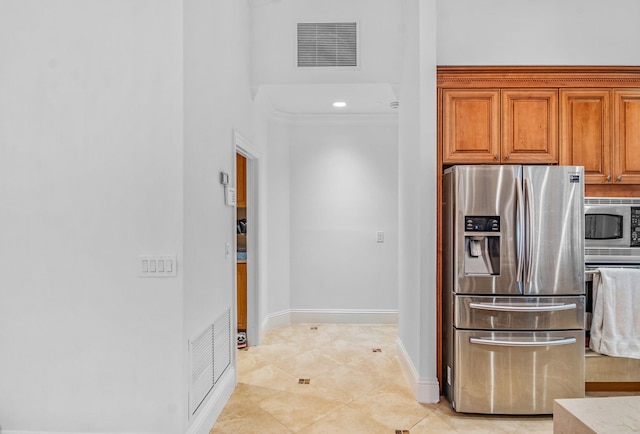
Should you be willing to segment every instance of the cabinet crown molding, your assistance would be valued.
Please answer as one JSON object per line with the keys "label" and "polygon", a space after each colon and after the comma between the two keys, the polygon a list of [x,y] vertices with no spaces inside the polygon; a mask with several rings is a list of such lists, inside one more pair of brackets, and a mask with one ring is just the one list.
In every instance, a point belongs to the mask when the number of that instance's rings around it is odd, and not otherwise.
{"label": "cabinet crown molding", "polygon": [[464,88],[547,87],[561,88],[566,87],[594,88],[607,87],[640,87],[640,66],[437,66],[437,87],[442,88]]}

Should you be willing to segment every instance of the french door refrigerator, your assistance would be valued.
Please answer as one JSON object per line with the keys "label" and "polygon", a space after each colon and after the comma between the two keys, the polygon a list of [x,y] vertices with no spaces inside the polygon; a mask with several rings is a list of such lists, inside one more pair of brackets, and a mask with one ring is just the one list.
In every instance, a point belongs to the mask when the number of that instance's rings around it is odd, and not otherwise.
{"label": "french door refrigerator", "polygon": [[584,397],[584,197],[583,168],[575,166],[486,166],[454,166],[445,170],[443,178],[443,257],[442,293],[443,307],[443,390],[453,409],[460,412],[502,414],[552,414],[554,399]]}

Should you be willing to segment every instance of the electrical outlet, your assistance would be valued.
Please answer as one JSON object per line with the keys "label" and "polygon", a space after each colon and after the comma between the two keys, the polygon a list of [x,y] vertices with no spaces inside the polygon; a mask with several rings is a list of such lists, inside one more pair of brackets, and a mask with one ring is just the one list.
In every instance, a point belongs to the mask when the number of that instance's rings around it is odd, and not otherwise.
{"label": "electrical outlet", "polygon": [[383,243],[384,241],[384,232],[382,231],[377,231],[376,234],[376,241],[379,243]]}

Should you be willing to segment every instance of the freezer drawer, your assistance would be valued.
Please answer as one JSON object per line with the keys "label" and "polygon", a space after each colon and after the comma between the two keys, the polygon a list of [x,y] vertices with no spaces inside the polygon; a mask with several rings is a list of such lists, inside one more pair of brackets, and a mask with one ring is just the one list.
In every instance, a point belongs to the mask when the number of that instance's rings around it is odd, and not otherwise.
{"label": "freezer drawer", "polygon": [[585,296],[552,297],[507,297],[455,296],[455,313],[454,326],[459,329],[523,330],[551,330],[584,329]]}
{"label": "freezer drawer", "polygon": [[455,360],[449,380],[453,382],[452,406],[459,412],[503,414],[552,414],[554,399],[584,397],[584,331],[526,332],[463,331],[455,330]]}

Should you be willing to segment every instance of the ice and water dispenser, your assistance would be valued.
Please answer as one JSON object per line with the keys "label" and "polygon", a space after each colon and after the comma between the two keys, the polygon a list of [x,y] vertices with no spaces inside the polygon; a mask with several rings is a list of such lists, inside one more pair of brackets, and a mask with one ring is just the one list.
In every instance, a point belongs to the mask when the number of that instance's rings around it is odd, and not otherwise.
{"label": "ice and water dispenser", "polygon": [[464,269],[465,275],[500,275],[500,216],[465,216],[465,248]]}

